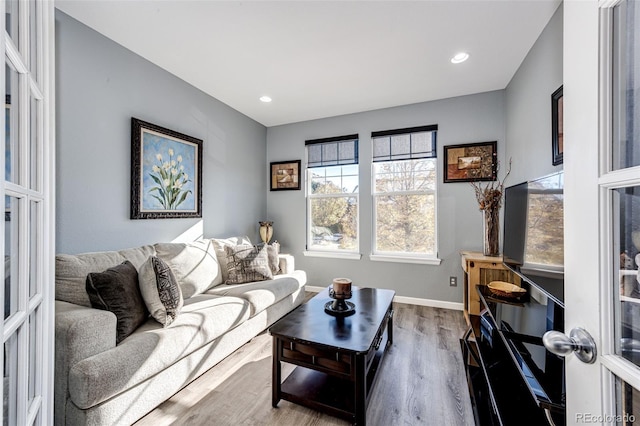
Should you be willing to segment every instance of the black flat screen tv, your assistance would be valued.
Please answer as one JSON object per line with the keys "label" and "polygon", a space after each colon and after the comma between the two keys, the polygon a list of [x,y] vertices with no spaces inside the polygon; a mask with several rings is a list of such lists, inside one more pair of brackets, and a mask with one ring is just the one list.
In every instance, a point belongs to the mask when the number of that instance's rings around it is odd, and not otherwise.
{"label": "black flat screen tv", "polygon": [[564,307],[564,249],[563,190],[564,184],[563,171],[547,176],[505,188],[503,242],[503,263],[526,281],[540,289],[560,305]]}

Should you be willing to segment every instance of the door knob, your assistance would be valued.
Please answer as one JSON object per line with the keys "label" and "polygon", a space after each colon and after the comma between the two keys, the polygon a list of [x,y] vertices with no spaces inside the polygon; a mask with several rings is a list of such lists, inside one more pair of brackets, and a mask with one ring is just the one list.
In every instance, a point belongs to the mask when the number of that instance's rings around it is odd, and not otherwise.
{"label": "door knob", "polygon": [[555,354],[561,356],[565,356],[574,351],[580,361],[590,364],[594,363],[597,355],[596,346],[595,342],[590,334],[582,328],[578,327],[571,330],[569,337],[558,331],[549,331],[544,334],[542,340],[546,349]]}

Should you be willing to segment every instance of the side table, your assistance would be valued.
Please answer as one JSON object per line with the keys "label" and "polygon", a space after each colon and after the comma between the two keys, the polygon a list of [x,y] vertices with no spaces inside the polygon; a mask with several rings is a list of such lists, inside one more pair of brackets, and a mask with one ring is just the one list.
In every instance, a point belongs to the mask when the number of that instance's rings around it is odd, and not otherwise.
{"label": "side table", "polygon": [[463,282],[463,311],[466,322],[470,325],[470,315],[479,315],[481,310],[479,294],[475,291],[476,285],[486,285],[493,281],[503,281],[512,283],[521,286],[521,281],[519,276],[505,267],[502,262],[502,257],[498,257],[486,256],[479,252],[467,251],[461,251],[461,262],[464,273]]}

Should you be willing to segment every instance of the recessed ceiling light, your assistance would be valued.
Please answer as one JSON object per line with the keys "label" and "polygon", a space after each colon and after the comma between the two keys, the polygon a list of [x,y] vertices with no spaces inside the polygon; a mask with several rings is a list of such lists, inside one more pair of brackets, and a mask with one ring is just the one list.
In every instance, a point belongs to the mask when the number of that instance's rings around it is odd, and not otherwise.
{"label": "recessed ceiling light", "polygon": [[451,62],[455,64],[457,64],[461,63],[465,61],[469,58],[469,54],[465,52],[459,52],[461,53],[457,53],[454,57],[451,58]]}
{"label": "recessed ceiling light", "polygon": [[265,95],[260,97],[259,100],[264,103],[269,103],[273,100],[272,99],[271,97]]}

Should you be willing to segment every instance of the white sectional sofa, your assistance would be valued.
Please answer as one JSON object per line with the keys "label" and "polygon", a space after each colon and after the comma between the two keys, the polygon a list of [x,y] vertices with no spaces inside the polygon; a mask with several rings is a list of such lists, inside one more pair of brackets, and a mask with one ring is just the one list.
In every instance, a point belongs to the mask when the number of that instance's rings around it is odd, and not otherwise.
{"label": "white sectional sofa", "polygon": [[[292,256],[282,256],[279,261],[281,272],[270,280],[230,285],[224,283],[225,261],[223,245],[235,243],[233,239],[219,240],[211,239],[188,244],[164,243],[118,251],[56,256],[55,387],[55,421],[57,425],[130,425],[300,304],[304,298],[306,276],[303,271],[295,271]],[[101,272],[128,260],[138,269],[150,256],[165,257],[175,276],[184,296],[184,306],[172,324],[166,328],[150,317],[128,337],[116,345],[116,316],[110,311],[92,308],[85,288],[87,275],[92,272]],[[207,290],[198,294],[198,288]],[[203,287],[202,280],[208,280]]]}

